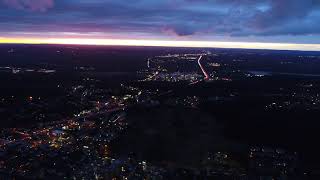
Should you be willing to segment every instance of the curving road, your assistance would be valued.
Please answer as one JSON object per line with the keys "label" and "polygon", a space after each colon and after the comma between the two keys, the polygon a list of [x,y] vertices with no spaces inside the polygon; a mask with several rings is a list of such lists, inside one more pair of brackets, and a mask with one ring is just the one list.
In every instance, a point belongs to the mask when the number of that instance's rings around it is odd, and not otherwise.
{"label": "curving road", "polygon": [[205,70],[201,63],[201,60],[203,56],[201,55],[198,60],[198,63],[205,77],[204,80],[208,80],[210,76],[208,74]]}

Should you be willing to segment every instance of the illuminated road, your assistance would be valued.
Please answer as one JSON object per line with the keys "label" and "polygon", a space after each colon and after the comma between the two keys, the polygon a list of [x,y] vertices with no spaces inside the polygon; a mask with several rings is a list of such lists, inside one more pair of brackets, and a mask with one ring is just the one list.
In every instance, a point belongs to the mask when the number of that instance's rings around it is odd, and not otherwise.
{"label": "illuminated road", "polygon": [[204,80],[208,80],[209,79],[209,75],[208,74],[205,70],[201,63],[201,60],[203,56],[200,56],[198,60],[198,63],[205,77]]}

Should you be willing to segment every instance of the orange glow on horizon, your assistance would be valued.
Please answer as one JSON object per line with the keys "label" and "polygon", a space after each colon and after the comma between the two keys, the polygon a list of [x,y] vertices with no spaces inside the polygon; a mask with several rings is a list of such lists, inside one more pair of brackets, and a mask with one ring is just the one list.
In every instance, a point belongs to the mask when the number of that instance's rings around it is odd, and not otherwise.
{"label": "orange glow on horizon", "polygon": [[247,42],[232,42],[210,41],[192,41],[158,40],[150,40],[118,39],[93,39],[71,38],[12,38],[0,37],[0,44],[51,44],[88,45],[101,45],[112,46],[110,45],[119,46],[147,46],[170,47],[193,47],[216,48],[232,48],[255,49],[264,49],[287,50],[301,50],[320,51],[320,44],[301,44],[279,43],[269,43]]}

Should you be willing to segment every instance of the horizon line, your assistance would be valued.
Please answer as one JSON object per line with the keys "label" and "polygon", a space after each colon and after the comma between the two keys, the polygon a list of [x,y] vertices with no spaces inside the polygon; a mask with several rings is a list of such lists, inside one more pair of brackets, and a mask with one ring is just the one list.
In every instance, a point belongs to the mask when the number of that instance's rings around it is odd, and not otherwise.
{"label": "horizon line", "polygon": [[309,51],[320,51],[320,44],[310,44],[288,43],[280,43],[258,42],[241,42],[219,41],[201,41],[191,40],[187,41],[183,40],[160,40],[138,39],[99,39],[91,38],[93,39],[83,38],[19,38],[21,37],[15,38],[0,37],[0,44],[32,44],[37,45],[44,44],[51,45],[49,44],[62,45],[85,45],[108,46],[128,46],[163,47],[177,47],[200,48],[216,48],[251,49],[255,49],[278,50],[286,50]]}

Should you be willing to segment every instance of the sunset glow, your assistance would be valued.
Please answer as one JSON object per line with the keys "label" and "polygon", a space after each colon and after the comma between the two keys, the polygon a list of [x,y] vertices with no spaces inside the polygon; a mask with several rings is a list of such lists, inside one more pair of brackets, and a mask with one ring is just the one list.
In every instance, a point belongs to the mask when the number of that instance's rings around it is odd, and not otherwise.
{"label": "sunset glow", "polygon": [[267,43],[245,42],[235,42],[201,41],[186,41],[152,40],[144,40],[122,39],[93,39],[71,38],[18,38],[0,38],[0,43],[15,44],[15,43],[20,44],[59,44],[82,45],[103,45],[126,46],[148,46],[171,47],[190,47],[223,48],[236,48],[259,49],[266,49],[289,50],[303,50],[320,51],[320,44],[300,44],[278,43]]}

